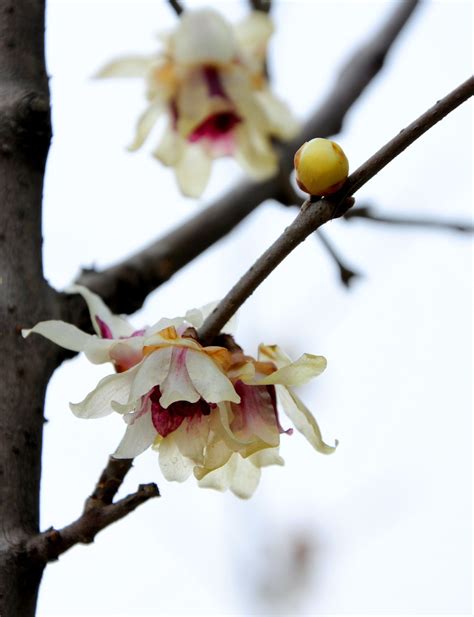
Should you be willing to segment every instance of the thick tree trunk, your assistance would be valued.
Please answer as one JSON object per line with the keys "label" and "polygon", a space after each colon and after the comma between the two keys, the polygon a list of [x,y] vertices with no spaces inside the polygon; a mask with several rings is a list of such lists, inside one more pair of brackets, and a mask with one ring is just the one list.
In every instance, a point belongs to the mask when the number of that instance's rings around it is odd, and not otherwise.
{"label": "thick tree trunk", "polygon": [[34,615],[38,589],[44,565],[27,557],[23,549],[24,542],[39,529],[39,501],[44,393],[57,359],[51,346],[41,340],[27,341],[21,340],[20,329],[54,315],[55,295],[44,280],[42,266],[41,207],[44,169],[51,136],[48,80],[46,75],[44,55],[44,21],[45,5],[43,0],[0,0],[0,349],[2,385],[0,389],[0,616],[5,617],[29,617]]}

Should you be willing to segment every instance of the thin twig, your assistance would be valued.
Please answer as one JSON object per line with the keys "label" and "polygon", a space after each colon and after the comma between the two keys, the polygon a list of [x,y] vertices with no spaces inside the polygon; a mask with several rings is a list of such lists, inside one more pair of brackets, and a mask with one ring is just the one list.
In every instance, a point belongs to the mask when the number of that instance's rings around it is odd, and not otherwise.
{"label": "thin twig", "polygon": [[345,287],[349,288],[354,279],[360,276],[360,273],[353,270],[346,265],[344,263],[337,250],[322,229],[318,229],[315,233],[327,251],[334,261],[338,269],[340,280]]}
{"label": "thin twig", "polygon": [[369,206],[361,206],[350,210],[342,217],[349,222],[355,219],[361,219],[371,221],[377,223],[413,227],[419,227],[455,231],[457,232],[474,233],[474,224],[459,221],[443,220],[433,218],[417,217],[411,217],[407,218],[402,216],[378,214]]}
{"label": "thin twig", "polygon": [[[315,136],[328,137],[338,132],[342,127],[347,113],[364,90],[382,68],[384,59],[398,35],[418,4],[417,0],[407,0],[398,4],[392,14],[375,35],[355,52],[346,63],[327,97],[305,124],[299,136],[289,144],[283,145],[280,152],[280,174],[268,180],[257,183],[247,182],[232,190],[213,204],[177,228],[131,257],[116,265],[99,272],[92,270],[84,271],[78,281],[100,295],[116,313],[132,313],[141,307],[147,295],[167,280],[180,269],[228,233],[263,201],[273,198],[281,199],[281,177],[286,179],[292,168],[293,155],[302,143]],[[74,296],[64,295],[62,318],[84,328],[89,319],[84,303]]]}
{"label": "thin twig", "polygon": [[85,544],[92,543],[99,532],[115,522],[123,518],[149,499],[160,495],[158,488],[154,483],[139,486],[137,491],[113,503],[113,499],[132,465],[132,459],[115,459],[111,456],[91,496],[87,498],[82,513],[76,521],[58,530],[51,528],[31,538],[26,545],[26,552],[31,559],[47,562],[56,560],[63,553],[76,544],[81,543]]}
{"label": "thin twig", "polygon": [[269,13],[271,9],[271,0],[249,0],[249,2],[253,10],[262,12]]}
{"label": "thin twig", "polygon": [[184,9],[184,8],[179,1],[180,0],[168,0],[169,4],[178,16],[179,16],[183,13]]}
{"label": "thin twig", "polygon": [[200,341],[207,342],[217,335],[225,324],[245,301],[286,256],[314,231],[327,221],[344,215],[353,204],[354,200],[350,203],[351,196],[390,162],[423,134],[474,94],[474,77],[471,77],[423,114],[380,149],[353,173],[349,177],[341,190],[329,199],[322,198],[310,198],[306,200],[294,221],[275,242],[255,263],[230,291],[205,321],[198,333]]}

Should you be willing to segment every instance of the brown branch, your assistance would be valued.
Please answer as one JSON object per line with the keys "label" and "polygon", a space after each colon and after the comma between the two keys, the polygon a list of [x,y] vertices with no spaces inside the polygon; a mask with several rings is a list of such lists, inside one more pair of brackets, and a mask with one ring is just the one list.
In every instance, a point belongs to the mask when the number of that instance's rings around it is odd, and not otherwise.
{"label": "brown branch", "polygon": [[42,533],[35,536],[26,543],[26,553],[31,560],[45,563],[56,560],[63,553],[78,543],[88,544],[93,542],[98,533],[113,523],[123,518],[132,512],[140,505],[152,498],[160,496],[158,488],[154,483],[139,486],[137,491],[113,503],[113,499],[132,465],[132,459],[115,459],[110,457],[108,463],[101,476],[91,496],[86,500],[82,514],[76,521],[59,530],[51,528]]}
{"label": "brown branch", "polygon": [[269,13],[271,9],[271,4],[272,4],[271,0],[249,0],[249,2],[253,10],[262,12]]}
{"label": "brown branch", "polygon": [[179,0],[168,0],[168,3],[178,16],[179,16],[183,13],[184,9]]}
{"label": "brown branch", "polygon": [[418,138],[474,94],[474,77],[471,77],[423,114],[379,150],[354,172],[350,175],[342,189],[330,198],[310,198],[305,201],[300,212],[293,222],[274,243],[255,263],[230,291],[206,320],[198,332],[199,338],[204,342],[211,341],[220,331],[225,324],[252,293],[292,250],[305,240],[308,235],[333,218],[343,216],[354,203],[351,196]]}
{"label": "brown branch", "polygon": [[338,269],[339,277],[342,283],[345,287],[349,288],[355,278],[360,277],[360,273],[353,270],[346,265],[344,263],[337,250],[324,232],[319,228],[315,233],[327,251],[334,261]]}
{"label": "brown branch", "polygon": [[342,217],[349,222],[355,219],[361,219],[379,223],[411,227],[420,227],[468,233],[474,233],[474,225],[470,223],[458,221],[442,220],[433,218],[417,217],[406,217],[390,215],[384,215],[374,212],[373,208],[369,206],[363,206],[352,209]]}
{"label": "brown branch", "polygon": [[[228,233],[264,200],[273,198],[282,200],[282,183],[291,171],[294,152],[305,141],[315,136],[328,137],[335,134],[342,128],[345,116],[351,107],[382,67],[384,59],[398,35],[418,4],[417,0],[407,0],[398,4],[392,15],[376,34],[354,54],[344,66],[335,84],[323,102],[305,124],[299,136],[290,143],[282,146],[280,152],[280,174],[266,181],[257,183],[246,182],[177,228],[131,257],[116,265],[99,272],[92,270],[84,271],[78,281],[100,295],[116,313],[132,313],[140,308],[148,294],[167,280],[180,269]],[[78,325],[84,325],[89,321],[85,305],[77,298],[64,295],[63,318]]]}

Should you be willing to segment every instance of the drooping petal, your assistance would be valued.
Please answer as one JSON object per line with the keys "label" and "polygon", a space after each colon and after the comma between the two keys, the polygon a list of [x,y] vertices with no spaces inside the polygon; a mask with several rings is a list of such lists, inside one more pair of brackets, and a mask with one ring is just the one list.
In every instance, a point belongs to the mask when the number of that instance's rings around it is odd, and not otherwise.
{"label": "drooping petal", "polygon": [[327,365],[326,359],[322,356],[318,356],[310,354],[303,354],[298,360],[286,366],[281,368],[267,376],[255,381],[259,384],[280,384],[286,386],[299,386],[305,384],[313,378],[321,374],[325,369]]}
{"label": "drooping petal", "polygon": [[278,446],[280,441],[278,424],[274,404],[271,396],[266,386],[250,386],[238,381],[235,386],[237,391],[241,398],[240,404],[231,404],[234,417],[230,425],[232,431],[238,438],[251,441],[250,445],[239,450],[243,456],[248,456],[263,448]]}
{"label": "drooping petal", "polygon": [[279,454],[279,448],[267,448],[267,449],[256,452],[247,459],[255,465],[255,466],[260,468],[275,465],[283,466],[285,462],[283,458]]}
{"label": "drooping petal", "polygon": [[235,110],[239,116],[245,120],[244,124],[249,126],[252,131],[256,130],[266,132],[267,130],[267,118],[261,106],[255,96],[254,89],[251,82],[251,77],[248,72],[242,67],[238,66],[234,66],[226,71],[221,71],[221,79],[223,88],[228,97],[232,101]]}
{"label": "drooping petal", "polygon": [[236,144],[235,157],[237,161],[246,172],[252,177],[258,180],[267,178],[275,174],[278,168],[278,159],[268,138],[257,129],[250,128],[247,124],[242,124],[237,127],[235,131],[235,138]]}
{"label": "drooping petal", "polygon": [[170,125],[165,130],[158,145],[153,152],[153,156],[162,162],[165,166],[174,166],[182,156],[185,146],[185,141],[182,136],[177,133]]}
{"label": "drooping petal", "polygon": [[193,416],[185,418],[179,428],[173,433],[177,447],[183,456],[190,460],[196,465],[202,465],[204,460],[204,455],[209,435],[209,417],[201,414],[196,414]]}
{"label": "drooping petal", "polygon": [[124,56],[113,61],[105,65],[96,75],[97,78],[126,77],[145,77],[148,71],[155,61],[155,59],[150,57],[136,56]]}
{"label": "drooping petal", "polygon": [[121,442],[112,456],[119,459],[126,458],[134,458],[143,452],[153,444],[157,434],[152,422],[150,413],[145,413],[128,426]]}
{"label": "drooping petal", "polygon": [[277,385],[276,388],[278,396],[281,401],[284,411],[293,423],[296,429],[301,432],[315,449],[319,452],[325,454],[330,454],[334,452],[338,444],[337,440],[334,446],[330,446],[323,441],[321,431],[314,417],[299,398],[290,390],[282,386]]}
{"label": "drooping petal", "polygon": [[300,124],[294,117],[286,103],[277,98],[269,89],[264,89],[254,93],[266,116],[267,120],[268,131],[275,137],[282,140],[288,140],[295,136],[300,129]]}
{"label": "drooping petal", "polygon": [[183,155],[175,167],[176,178],[181,191],[186,196],[196,198],[200,197],[207,186],[211,170],[211,158],[199,144],[187,144]]}
{"label": "drooping petal", "polygon": [[218,403],[222,401],[231,401],[237,403],[241,400],[229,379],[223,374],[214,361],[209,358],[205,353],[196,351],[190,349],[186,355],[186,364],[187,370],[194,387],[206,402],[211,403]]}
{"label": "drooping petal", "polygon": [[[223,491],[229,488],[235,495],[243,499],[247,499],[251,497],[258,485],[261,473],[259,469],[247,459],[243,459],[238,453],[234,453],[225,465],[203,476],[199,481],[199,486],[205,488],[212,488],[216,490]],[[195,475],[199,478],[200,473],[200,468],[195,468]]]}
{"label": "drooping petal", "polygon": [[236,54],[236,44],[232,27],[215,11],[211,9],[201,9],[193,11],[187,11],[183,13],[178,27],[170,41],[175,60],[180,64],[194,65],[205,64],[210,65],[228,64]]}
{"label": "drooping petal", "polygon": [[173,347],[170,366],[167,377],[163,382],[160,387],[162,395],[159,402],[162,407],[166,408],[173,403],[177,401],[186,401],[194,403],[200,399],[200,395],[195,388],[189,376],[186,366],[186,357],[189,349],[181,347]]}
{"label": "drooping petal", "polygon": [[165,478],[169,481],[173,481],[184,482],[190,475],[193,468],[193,463],[181,454],[174,438],[173,432],[169,435],[160,441],[158,448],[159,454],[159,462],[160,468]]}
{"label": "drooping petal", "polygon": [[[66,289],[66,293],[73,294],[78,294],[83,297],[88,307],[92,324],[96,333],[103,338],[117,338],[130,336],[134,330],[131,324],[121,316],[113,314],[98,295],[92,292],[86,287],[79,285],[72,285]],[[111,335],[107,336],[104,335],[104,329],[100,327],[100,320],[104,323],[110,331]]]}
{"label": "drooping petal", "polygon": [[155,101],[149,105],[139,118],[136,128],[135,136],[133,142],[128,147],[128,151],[136,151],[141,147],[151,132],[163,110],[162,105]]}
{"label": "drooping petal", "polygon": [[116,342],[116,339],[107,339],[99,338],[94,335],[90,339],[83,351],[89,361],[95,364],[100,364],[111,361],[110,352]]}
{"label": "drooping petal", "polygon": [[138,364],[143,358],[144,336],[136,336],[134,337],[130,337],[125,340],[117,342],[110,348],[110,358],[114,363],[117,371],[122,372]]}
{"label": "drooping petal", "polygon": [[264,345],[262,343],[259,347],[259,361],[269,361],[276,365],[278,369],[279,369],[291,364],[292,362],[291,358],[277,345]]}
{"label": "drooping petal", "polygon": [[110,414],[113,410],[111,403],[114,400],[124,404],[127,401],[131,385],[134,378],[136,369],[134,368],[125,372],[107,376],[100,380],[95,389],[87,395],[85,399],[79,403],[70,403],[70,408],[76,417],[85,418],[99,418]]}
{"label": "drooping petal", "polygon": [[26,338],[33,333],[39,334],[55,343],[63,348],[78,352],[83,351],[91,340],[97,338],[82,331],[75,326],[59,320],[49,320],[40,322],[30,329],[22,329],[22,336]]}

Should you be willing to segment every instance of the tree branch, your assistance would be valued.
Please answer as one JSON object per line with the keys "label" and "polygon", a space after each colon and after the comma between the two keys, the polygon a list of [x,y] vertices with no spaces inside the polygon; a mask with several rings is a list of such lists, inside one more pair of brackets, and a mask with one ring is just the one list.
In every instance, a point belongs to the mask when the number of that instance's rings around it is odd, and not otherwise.
{"label": "tree branch", "polygon": [[385,215],[376,213],[371,206],[361,206],[350,210],[342,217],[347,221],[351,221],[359,218],[377,223],[413,227],[420,227],[470,233],[474,233],[474,225],[466,222],[435,219],[436,218],[414,217],[405,218],[401,216],[391,215]]}
{"label": "tree branch", "polygon": [[308,235],[333,218],[344,216],[354,202],[351,196],[418,138],[474,94],[474,77],[471,77],[428,110],[379,150],[354,172],[349,177],[340,191],[329,198],[310,198],[305,201],[298,215],[293,222],[274,243],[255,263],[230,291],[204,322],[198,333],[200,340],[205,343],[211,341],[220,331],[225,324],[252,293],[292,250],[305,240]]}
{"label": "tree branch", "polygon": [[183,13],[184,9],[179,0],[168,0],[169,4],[174,11],[179,16]]}
{"label": "tree branch", "polygon": [[269,13],[271,9],[271,0],[249,0],[249,2],[253,10],[262,12]]}
{"label": "tree branch", "polygon": [[361,275],[344,264],[338,252],[330,241],[325,233],[319,228],[315,233],[327,251],[334,261],[338,269],[340,280],[345,287],[349,288],[355,278],[359,277]]}
{"label": "tree branch", "polygon": [[45,563],[56,560],[63,553],[73,546],[79,543],[87,544],[92,543],[98,533],[113,523],[125,517],[139,506],[154,497],[160,496],[158,488],[154,483],[139,486],[137,491],[113,503],[113,499],[132,465],[132,459],[115,459],[110,457],[108,463],[101,476],[91,496],[86,500],[82,514],[76,521],[59,530],[51,528],[29,540],[26,545],[26,551],[30,559]]}
{"label": "tree branch", "polygon": [[[258,183],[246,182],[177,228],[131,257],[103,271],[85,270],[79,278],[79,282],[101,296],[114,311],[120,313],[132,313],[141,307],[147,295],[168,279],[180,269],[228,233],[264,200],[273,198],[283,200],[282,187],[292,169],[294,152],[305,141],[315,136],[329,137],[341,130],[346,115],[351,107],[382,67],[384,59],[398,35],[418,4],[417,0],[407,0],[398,4],[392,15],[371,40],[362,46],[343,67],[335,84],[323,102],[305,124],[301,133],[290,143],[282,146],[280,152],[280,174],[268,180]],[[63,318],[77,325],[85,324],[89,321],[84,304],[74,297],[63,296]]]}

